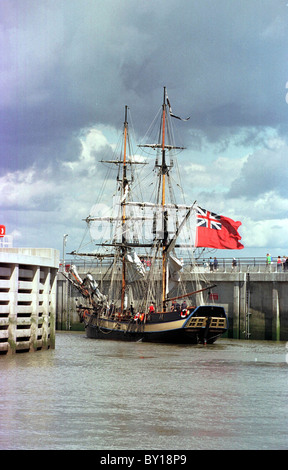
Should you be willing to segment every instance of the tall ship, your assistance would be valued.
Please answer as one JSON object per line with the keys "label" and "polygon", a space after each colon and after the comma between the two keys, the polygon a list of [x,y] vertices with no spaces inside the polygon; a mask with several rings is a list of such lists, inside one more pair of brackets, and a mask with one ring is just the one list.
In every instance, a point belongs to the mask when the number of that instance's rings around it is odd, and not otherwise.
{"label": "tall ship", "polygon": [[94,205],[85,221],[95,248],[87,253],[81,249],[73,252],[75,259],[86,256],[106,264],[105,287],[89,273],[81,277],[73,263],[65,276],[81,294],[81,300],[77,306],[80,319],[84,323],[87,337],[95,339],[175,343],[211,344],[228,330],[228,319],[224,307],[213,302],[213,285],[206,280],[204,274],[195,270],[195,252],[205,247],[235,249],[242,248],[238,231],[240,223],[206,210],[199,206],[197,202],[185,203],[186,196],[182,183],[175,178],[180,175],[176,156],[185,148],[174,144],[173,119],[184,120],[172,113],[166,87],[164,87],[163,103],[146,138],[151,140],[155,128],[155,140],[143,142],[138,147],[142,153],[137,155],[132,151],[128,118],[129,107],[125,106],[125,116],[121,144],[112,159],[101,161],[115,177],[116,187],[112,188],[112,178],[102,179],[106,186],[101,188],[101,199]]}

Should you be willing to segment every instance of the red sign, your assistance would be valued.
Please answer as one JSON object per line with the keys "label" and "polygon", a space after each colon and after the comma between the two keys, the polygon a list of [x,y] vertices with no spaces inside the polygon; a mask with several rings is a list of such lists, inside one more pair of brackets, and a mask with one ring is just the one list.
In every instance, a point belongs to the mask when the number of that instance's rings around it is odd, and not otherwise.
{"label": "red sign", "polygon": [[0,225],[0,237],[4,237],[5,235],[6,227],[4,225]]}
{"label": "red sign", "polygon": [[218,300],[218,294],[214,293],[210,293],[209,298],[211,300]]}

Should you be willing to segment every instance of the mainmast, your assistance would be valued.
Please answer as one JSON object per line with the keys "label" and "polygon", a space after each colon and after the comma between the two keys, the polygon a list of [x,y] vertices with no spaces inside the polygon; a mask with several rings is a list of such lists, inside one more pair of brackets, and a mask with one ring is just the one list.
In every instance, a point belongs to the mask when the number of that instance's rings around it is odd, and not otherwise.
{"label": "mainmast", "polygon": [[[161,120],[160,131],[158,142],[154,144],[143,144],[138,147],[146,147],[161,151],[161,161],[158,165],[158,159],[156,159],[156,164],[155,166],[159,168],[159,175],[158,173],[159,180],[157,204],[161,205],[162,215],[162,236],[161,240],[162,254],[162,293],[161,297],[162,305],[162,310],[166,311],[168,275],[167,274],[168,250],[169,246],[168,233],[168,206],[166,203],[166,181],[169,177],[169,170],[172,164],[167,165],[166,158],[166,150],[170,151],[175,150],[183,150],[183,147],[174,146],[172,142],[167,142],[165,141],[172,137],[171,133],[171,129],[169,129],[169,125],[167,107],[169,104],[169,112],[171,116],[178,117],[171,114],[171,110],[166,91],[166,87],[164,87],[164,91]],[[166,139],[166,135],[168,135],[168,139]]]}
{"label": "mainmast", "polygon": [[167,288],[167,258],[166,249],[168,236],[167,225],[167,220],[168,214],[166,209],[165,211],[165,202],[166,204],[165,196],[165,192],[166,176],[168,173],[168,168],[166,164],[165,153],[165,136],[166,114],[166,87],[164,87],[164,93],[162,111],[162,138],[161,147],[162,159],[161,166],[162,188],[162,200],[161,200],[163,219],[163,234],[162,257],[162,305],[163,311],[166,311],[166,303],[165,303]]}
{"label": "mainmast", "polygon": [[125,232],[126,210],[126,205],[125,207],[126,199],[126,193],[128,189],[127,170],[127,155],[126,157],[127,140],[128,129],[127,112],[128,108],[126,104],[125,109],[124,136],[123,164],[122,190],[122,205],[121,203],[122,211],[122,277],[121,300],[121,311],[123,312],[125,305],[126,278],[126,273],[125,256],[126,250],[125,246],[126,238]]}

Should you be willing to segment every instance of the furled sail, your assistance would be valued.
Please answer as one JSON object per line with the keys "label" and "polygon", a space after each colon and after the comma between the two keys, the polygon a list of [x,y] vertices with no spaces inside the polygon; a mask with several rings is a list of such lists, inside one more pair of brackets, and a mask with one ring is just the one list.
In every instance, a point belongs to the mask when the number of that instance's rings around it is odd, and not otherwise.
{"label": "furled sail", "polygon": [[106,300],[106,296],[101,293],[98,287],[98,284],[94,279],[92,275],[88,273],[83,281],[83,286],[84,286],[88,289],[92,296],[92,297],[95,296],[99,302],[105,302]]}
{"label": "furled sail", "polygon": [[145,269],[140,259],[136,253],[135,251],[131,250],[125,254],[125,258],[127,270],[127,283],[130,283],[143,279],[145,275]]}
{"label": "furled sail", "polygon": [[170,254],[168,260],[168,265],[167,274],[168,278],[167,289],[166,295],[171,291],[177,286],[181,279],[180,272],[183,266],[182,262],[175,256]]}
{"label": "furled sail", "polygon": [[98,283],[96,282],[91,274],[87,274],[85,278],[82,280],[75,266],[76,265],[72,265],[69,271],[72,276],[73,277],[69,279],[74,286],[87,297],[89,294],[93,299],[93,297],[97,299],[97,301],[101,303],[106,303],[107,297],[101,293],[98,287]]}

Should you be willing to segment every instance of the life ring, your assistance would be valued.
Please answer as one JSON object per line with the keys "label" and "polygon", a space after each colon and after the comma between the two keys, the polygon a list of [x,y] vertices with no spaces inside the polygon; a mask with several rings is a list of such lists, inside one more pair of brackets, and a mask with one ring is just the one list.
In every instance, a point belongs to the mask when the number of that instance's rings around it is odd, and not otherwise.
{"label": "life ring", "polygon": [[89,316],[89,312],[86,308],[83,313],[83,320],[87,319],[85,318]]}
{"label": "life ring", "polygon": [[185,309],[181,311],[181,318],[186,318],[188,314],[188,309]]}

